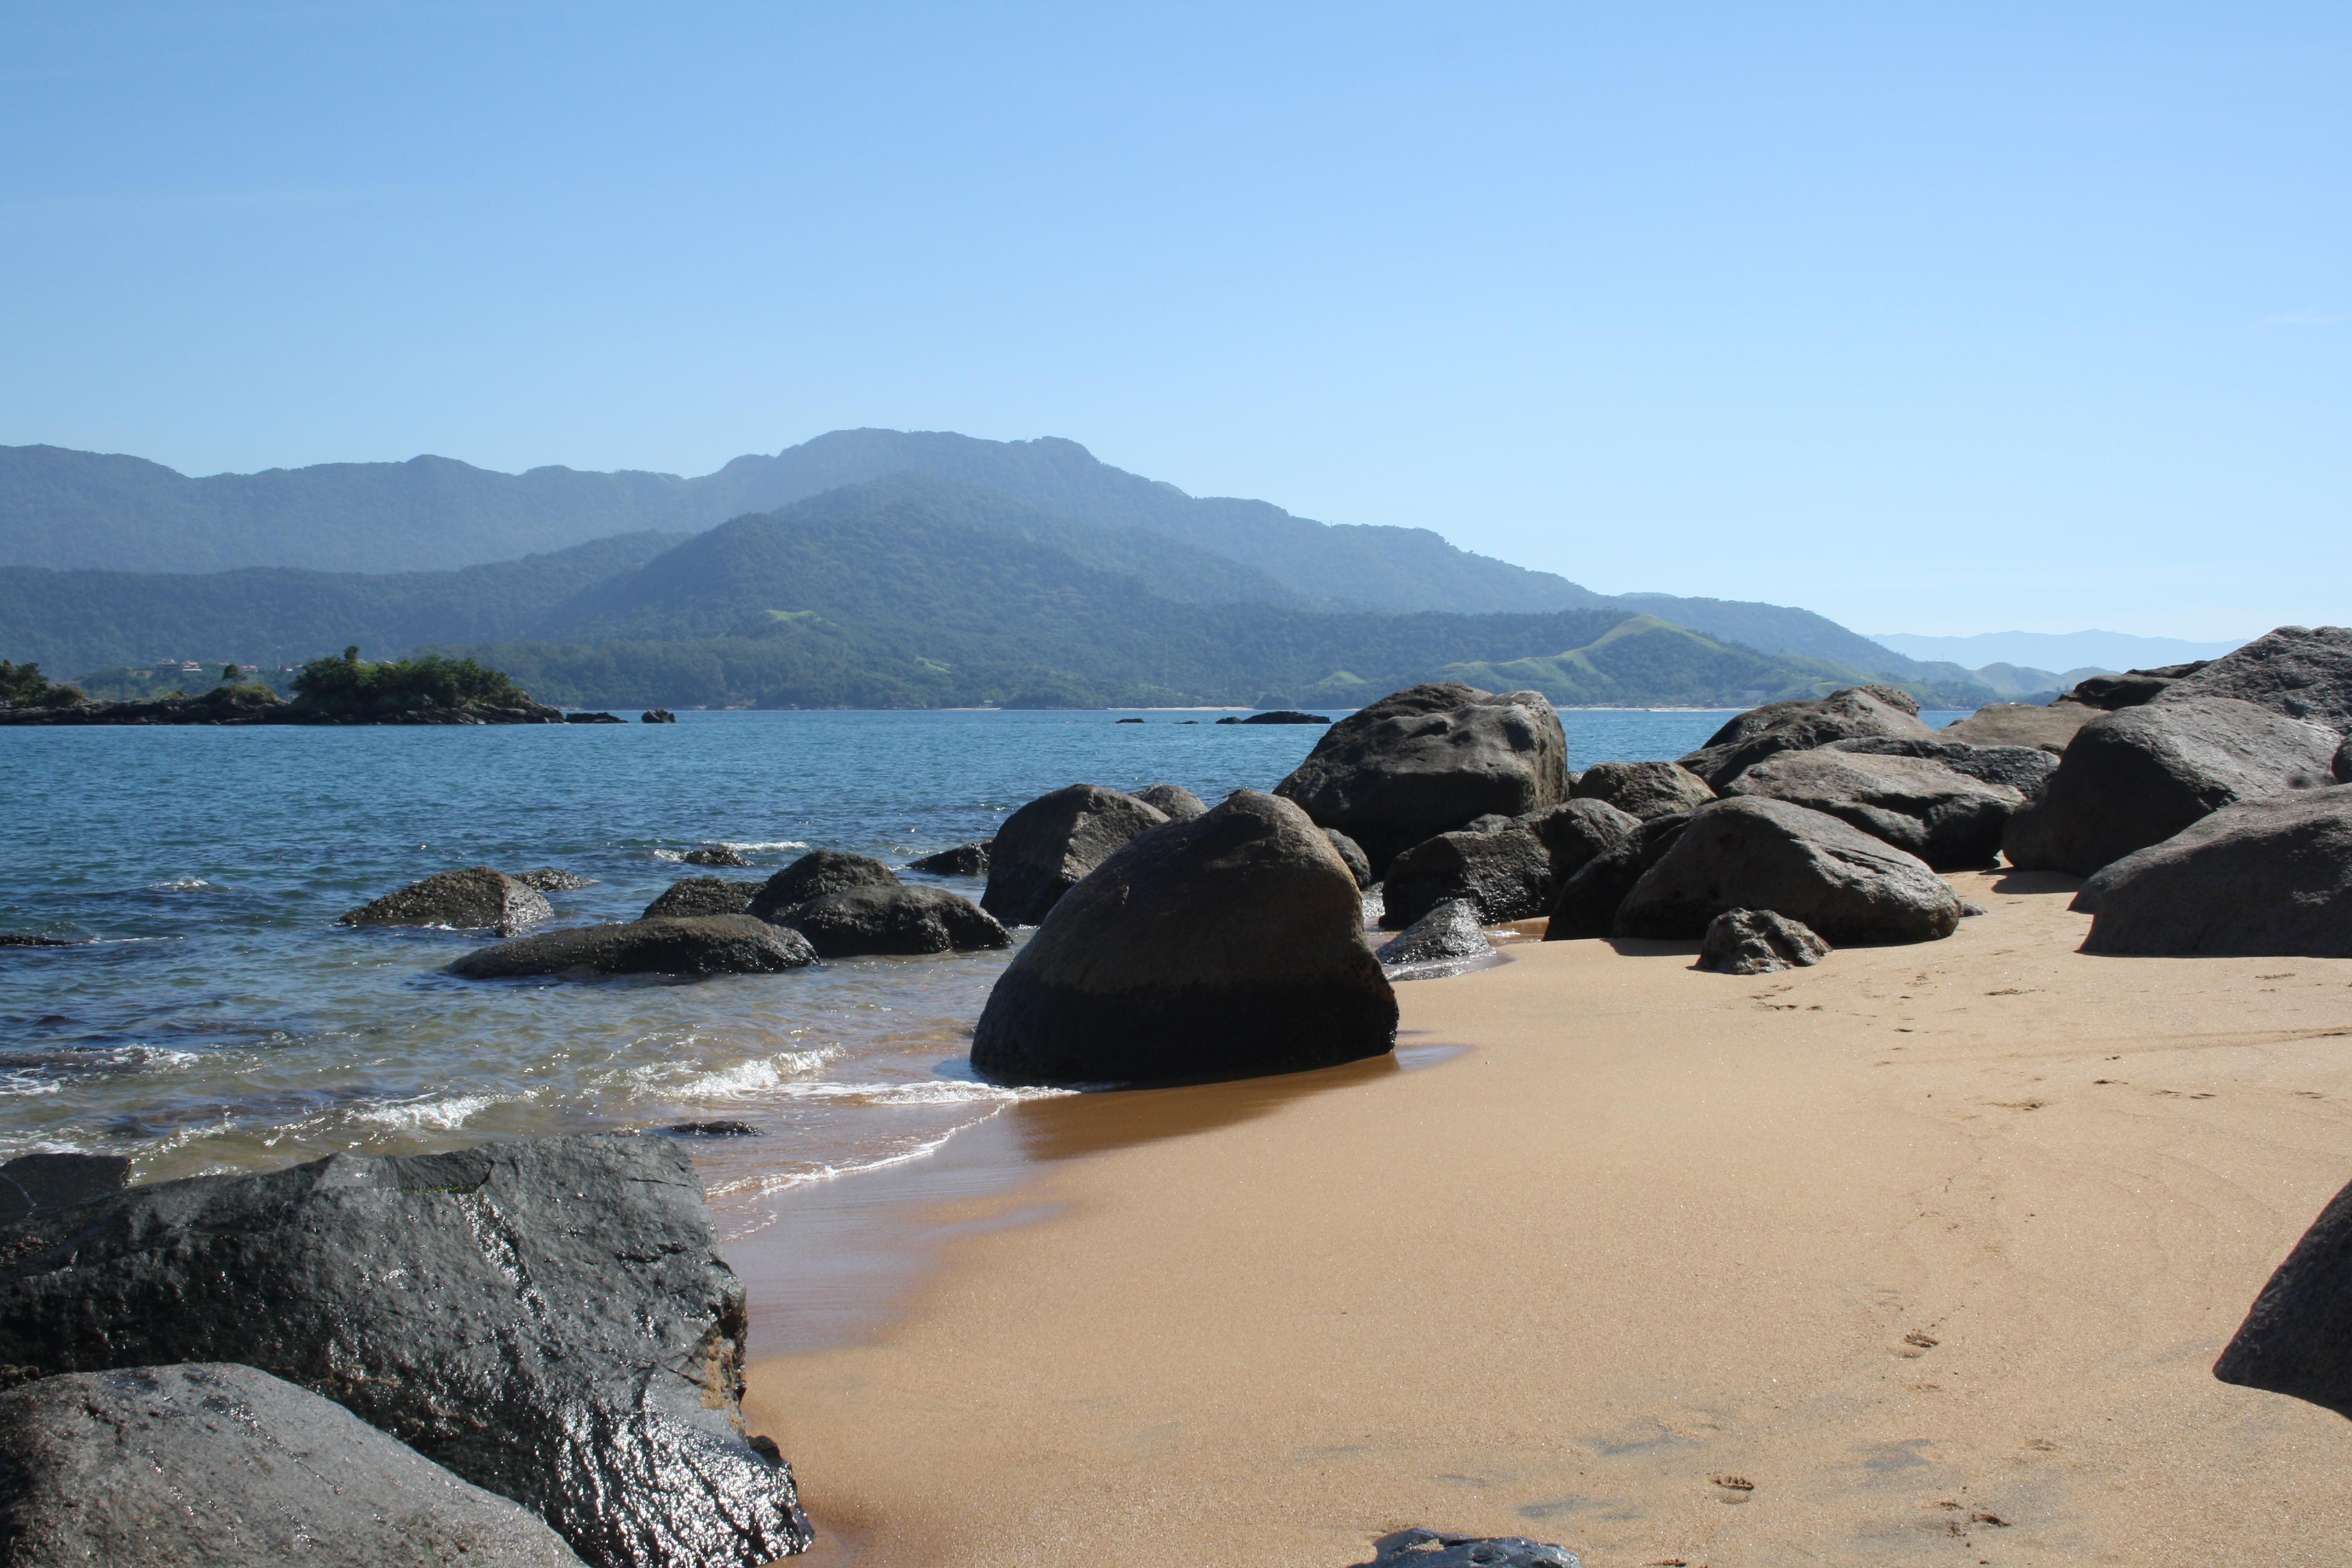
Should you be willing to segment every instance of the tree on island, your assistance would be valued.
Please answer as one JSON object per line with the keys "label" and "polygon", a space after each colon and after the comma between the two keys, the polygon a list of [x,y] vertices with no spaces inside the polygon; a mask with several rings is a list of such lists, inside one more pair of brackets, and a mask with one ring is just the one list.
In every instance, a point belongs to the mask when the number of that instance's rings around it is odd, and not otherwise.
{"label": "tree on island", "polygon": [[19,665],[0,659],[0,704],[27,707],[62,707],[77,705],[88,700],[84,693],[73,686],[52,682],[43,676],[36,661]]}
{"label": "tree on island", "polygon": [[308,662],[291,682],[298,705],[339,713],[380,713],[427,708],[451,709],[476,706],[508,708],[528,706],[533,700],[503,672],[467,659],[428,655],[410,659],[365,664],[360,660],[358,647],[351,646],[341,658],[325,658]]}

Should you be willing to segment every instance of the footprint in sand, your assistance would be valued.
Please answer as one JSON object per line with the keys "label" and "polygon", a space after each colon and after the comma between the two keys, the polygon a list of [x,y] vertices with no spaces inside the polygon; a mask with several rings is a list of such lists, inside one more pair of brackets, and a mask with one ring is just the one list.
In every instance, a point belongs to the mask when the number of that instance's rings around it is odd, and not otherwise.
{"label": "footprint in sand", "polygon": [[1747,1502],[1755,1490],[1755,1483],[1743,1476],[1719,1473],[1712,1476],[1709,1479],[1717,1489],[1717,1495],[1719,1500],[1728,1504],[1738,1504]]}
{"label": "footprint in sand", "polygon": [[1913,1331],[1905,1335],[1900,1344],[1892,1348],[1892,1353],[1906,1359],[1916,1359],[1925,1355],[1927,1352],[1937,1347],[1940,1342],[1937,1339],[1922,1331]]}

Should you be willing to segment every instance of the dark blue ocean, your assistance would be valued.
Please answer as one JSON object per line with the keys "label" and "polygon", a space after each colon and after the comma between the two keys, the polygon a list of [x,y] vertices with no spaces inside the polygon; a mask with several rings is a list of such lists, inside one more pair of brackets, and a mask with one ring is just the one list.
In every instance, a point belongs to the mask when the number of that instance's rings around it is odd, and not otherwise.
{"label": "dark blue ocean", "polygon": [[[511,872],[549,865],[593,879],[583,890],[551,895],[560,924],[629,918],[681,874],[680,855],[702,844],[735,845],[763,876],[812,847],[854,850],[897,863],[991,833],[1008,810],[1064,784],[1181,784],[1213,802],[1236,786],[1270,787],[1306,754],[1320,728],[1217,726],[1213,712],[1125,714],[1095,712],[685,712],[677,724],[424,729],[59,728],[0,730],[0,819],[8,824],[0,929],[85,939],[64,948],[0,948],[0,1158],[40,1149],[124,1152],[142,1180],[287,1163],[338,1150],[410,1151],[516,1135],[739,1119],[768,1135],[697,1143],[714,1200],[739,1227],[755,1223],[761,1195],[850,1169],[917,1157],[1015,1094],[971,1080],[962,1056],[1003,954],[852,960],[782,976],[526,985],[465,984],[440,970],[474,940],[449,931],[355,931],[331,923],[339,913],[429,873],[486,863]],[[1572,764],[1681,755],[1722,723],[1721,711],[1566,711]]]}

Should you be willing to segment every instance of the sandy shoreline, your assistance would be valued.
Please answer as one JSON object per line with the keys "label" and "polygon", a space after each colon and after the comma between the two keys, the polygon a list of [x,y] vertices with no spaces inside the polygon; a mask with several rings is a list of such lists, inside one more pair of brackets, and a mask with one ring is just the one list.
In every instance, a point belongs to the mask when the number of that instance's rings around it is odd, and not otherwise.
{"label": "sandy shoreline", "polygon": [[[1676,950],[1580,942],[1519,946],[1501,968],[1402,987],[1407,1045],[1470,1047],[1426,1071],[1355,1068],[1279,1082],[1021,1104],[932,1171],[792,1215],[738,1255],[759,1314],[750,1413],[791,1455],[834,1560],[877,1563],[1349,1564],[1381,1531],[1416,1524],[1561,1541],[1596,1568],[1659,1563],[2342,1563],[2352,1550],[2352,1425],[2310,1405],[2214,1382],[2209,1366],[2271,1268],[2352,1170],[2352,962],[2085,958],[2058,879],[1961,876],[1952,880],[1993,910],[1935,945],[1840,952],[1821,968],[1748,980],[1695,973]],[[887,1234],[903,1258],[884,1310],[868,1273],[828,1281],[811,1258]]]}

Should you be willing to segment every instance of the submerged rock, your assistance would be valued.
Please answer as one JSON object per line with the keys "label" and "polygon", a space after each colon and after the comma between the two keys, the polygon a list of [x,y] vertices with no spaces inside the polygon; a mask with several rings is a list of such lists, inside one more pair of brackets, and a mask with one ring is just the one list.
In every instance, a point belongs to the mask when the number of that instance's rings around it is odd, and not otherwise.
{"label": "submerged rock", "polygon": [[1186,820],[1205,814],[1208,807],[1199,796],[1181,786],[1165,784],[1154,784],[1134,793],[1134,797],[1160,810],[1171,820]]}
{"label": "submerged rock", "polygon": [[1452,971],[1491,955],[1494,949],[1480,922],[1477,909],[1465,898],[1443,900],[1400,934],[1378,949],[1374,955],[1391,980],[1433,977],[1441,968]]}
{"label": "submerged rock", "polygon": [[1769,910],[1805,923],[1827,941],[1842,945],[1919,942],[1948,937],[1958,921],[1958,897],[1923,861],[1823,813],[1769,798],[1736,797],[1699,807],[1673,846],[1638,881],[1615,915],[1614,935],[1670,940],[1700,938],[1715,917],[1733,909]]}
{"label": "submerged rock", "polygon": [[860,886],[817,897],[777,917],[779,922],[806,938],[820,958],[836,958],[869,954],[918,954],[1008,947],[1012,938],[996,920],[969,900],[939,887]]}
{"label": "submerged rock", "polygon": [[641,715],[641,722],[648,724],[674,724],[677,721],[675,713],[667,709],[657,708],[644,711]]}
{"label": "submerged rock", "polygon": [[553,910],[541,892],[488,866],[436,874],[340,916],[336,923],[354,927],[444,927],[457,930],[488,930],[508,937],[551,916]]}
{"label": "submerged rock", "polygon": [[1352,877],[1307,816],[1285,800],[1244,789],[1202,817],[1160,827],[1120,847],[1066,895],[996,983],[976,1029],[971,1060],[981,1073],[1002,1081],[1049,1084],[1149,1084],[1295,1071],[1380,1055],[1391,1049],[1398,1017],[1394,994],[1361,932],[1361,901]]}
{"label": "submerged rock", "polygon": [[2247,1317],[2214,1365],[2213,1373],[2221,1382],[2291,1395],[2352,1419],[2352,1186],[2346,1187],[2330,1201],[2257,1296]]}
{"label": "submerged rock", "polygon": [[982,907],[1007,926],[1042,922],[1064,894],[1131,839],[1171,820],[1163,811],[1122,792],[1090,784],[1073,784],[1034,800],[1007,816],[993,841]]}
{"label": "submerged rock", "polygon": [[373,1158],[345,1153],[266,1174],[204,1176],[137,1187],[0,1230],[0,1363],[47,1375],[186,1362],[234,1362],[258,1368],[323,1395],[467,1480],[536,1511],[594,1568],[752,1568],[810,1543],[788,1468],[742,1434],[739,1409],[746,1312],[742,1289],[716,1253],[711,1220],[688,1156],[670,1139],[580,1136],[499,1142],[446,1153]]}
{"label": "submerged rock", "polygon": [[118,1568],[276,1568],[295,1563],[322,1568],[454,1568],[460,1563],[506,1564],[517,1568],[580,1568],[581,1560],[538,1514],[468,1482],[331,1401],[251,1366],[215,1363],[139,1367],[52,1376],[0,1394],[0,1561],[11,1565],[100,1563]]}
{"label": "submerged rock", "polygon": [[1749,766],[1786,752],[1811,750],[1833,741],[1873,736],[1930,739],[1937,733],[1917,718],[1917,702],[1897,689],[1880,685],[1840,689],[1827,698],[1771,703],[1739,714],[1716,732],[1705,747],[1681,759],[1681,764],[1719,793]]}
{"label": "submerged rock", "polygon": [[2016,788],[1983,782],[1928,758],[1820,749],[1783,753],[1750,766],[1727,786],[1727,795],[1780,799],[1829,815],[1920,858],[1938,870],[1983,868],[1996,861],[2008,819],[2025,798]]}
{"label": "submerged rock", "polygon": [[1572,798],[1600,800],[1642,820],[1689,811],[1717,797],[1716,792],[1706,781],[1678,763],[1662,762],[1613,762],[1598,763],[1578,775],[1571,788]]}
{"label": "submerged rock", "polygon": [[1407,848],[1491,813],[1515,817],[1567,799],[1567,744],[1555,709],[1539,693],[1525,691],[1496,695],[1461,683],[1423,684],[1397,692],[1338,721],[1274,793],[1299,804],[1318,825],[1344,830],[1364,848],[1376,876],[1384,876],[1390,862]]}
{"label": "submerged rock", "polygon": [[749,880],[733,880],[714,877],[697,877],[679,879],[646,906],[640,918],[648,920],[677,916],[746,914],[764,883]]}
{"label": "submerged rock", "polygon": [[541,893],[576,890],[591,885],[591,879],[571,872],[552,868],[541,868],[514,874],[514,880]]}
{"label": "submerged rock", "polygon": [[2072,906],[2095,916],[2082,951],[2109,954],[2352,957],[2352,786],[2335,785],[2222,807],[2171,837],[2113,862],[2087,880]]}
{"label": "submerged rock", "polygon": [[730,845],[719,844],[700,847],[686,852],[682,857],[683,863],[700,867],[728,868],[748,868],[753,862]]}
{"label": "submerged rock", "polygon": [[581,974],[614,975],[645,973],[699,977],[728,973],[773,973],[801,968],[815,962],[816,955],[803,936],[749,915],[667,916],[538,933],[480,949],[450,963],[449,972],[472,980]]}
{"label": "submerged rock", "polygon": [[1216,721],[1221,724],[1262,725],[1328,725],[1334,721],[1328,717],[1297,710],[1277,710],[1253,713],[1246,716],[1223,718]]}
{"label": "submerged rock", "polygon": [[887,867],[873,858],[821,848],[804,855],[767,879],[751,901],[750,912],[761,920],[773,920],[814,898],[857,887],[893,887],[900,885],[898,876]]}
{"label": "submerged rock", "polygon": [[1804,924],[1768,910],[1733,910],[1717,916],[1707,926],[1696,968],[1707,972],[1740,975],[1775,973],[1790,967],[1816,965],[1830,951],[1829,945]]}
{"label": "submerged rock", "polygon": [[984,878],[989,870],[992,839],[977,841],[955,847],[913,861],[907,868],[924,874],[969,878]]}

